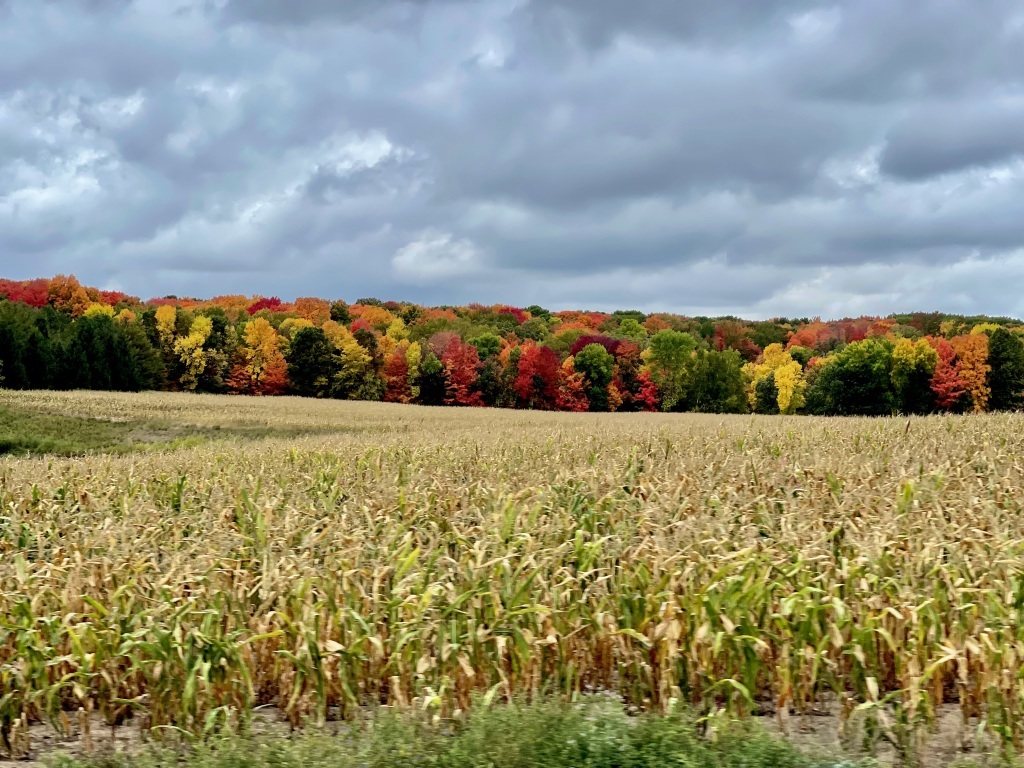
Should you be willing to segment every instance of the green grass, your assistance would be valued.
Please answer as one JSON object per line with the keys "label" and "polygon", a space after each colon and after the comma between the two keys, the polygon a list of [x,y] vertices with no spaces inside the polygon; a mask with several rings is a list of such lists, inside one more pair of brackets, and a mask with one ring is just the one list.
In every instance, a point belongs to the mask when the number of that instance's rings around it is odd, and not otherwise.
{"label": "green grass", "polygon": [[83,418],[60,414],[45,413],[0,406],[0,454],[26,455],[31,454],[51,454],[67,456],[96,452],[117,452],[132,448],[130,435],[138,426],[130,422],[114,422]]}
{"label": "green grass", "polygon": [[429,725],[421,719],[389,714],[363,725],[348,727],[337,735],[307,733],[290,738],[234,738],[200,747],[187,753],[152,750],[134,755],[116,754],[83,759],[56,757],[48,761],[57,768],[290,768],[406,768],[412,765],[435,768],[824,768],[828,766],[869,766],[871,762],[846,762],[834,757],[807,755],[786,742],[769,736],[753,724],[729,725],[712,740],[700,735],[697,723],[685,715],[628,717],[618,701],[596,697],[574,707],[550,702],[530,705],[476,708],[464,723]]}
{"label": "green grass", "polygon": [[66,457],[100,453],[117,454],[156,449],[192,446],[211,440],[241,439],[250,440],[271,437],[291,438],[326,430],[311,428],[275,427],[238,423],[209,426],[178,424],[167,421],[141,420],[113,421],[31,409],[0,405],[0,455],[28,456],[47,455]]}

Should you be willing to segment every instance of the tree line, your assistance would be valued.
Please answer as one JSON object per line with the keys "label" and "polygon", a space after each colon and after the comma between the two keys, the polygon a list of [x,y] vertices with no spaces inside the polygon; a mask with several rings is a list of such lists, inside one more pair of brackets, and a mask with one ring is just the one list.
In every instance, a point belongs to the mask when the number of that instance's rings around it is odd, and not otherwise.
{"label": "tree line", "polygon": [[73,276],[27,281],[0,280],[0,386],[17,389],[160,390],[372,400],[429,405],[478,406],[577,411],[693,411],[713,413],[876,415],[1015,410],[1024,405],[1024,326],[1016,319],[922,313],[825,321],[814,318],[781,318],[759,321],[623,311],[609,313],[495,306],[431,307],[367,298],[351,303],[304,297],[288,304],[275,297],[222,296],[207,300],[173,297],[147,300],[83,286]]}

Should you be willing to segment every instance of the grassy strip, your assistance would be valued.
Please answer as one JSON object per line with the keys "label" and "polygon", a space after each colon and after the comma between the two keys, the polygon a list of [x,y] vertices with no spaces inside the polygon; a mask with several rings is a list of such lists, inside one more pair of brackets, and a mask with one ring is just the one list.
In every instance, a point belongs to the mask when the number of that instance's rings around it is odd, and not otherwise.
{"label": "grassy strip", "polygon": [[232,738],[199,748],[184,756],[179,752],[153,750],[135,755],[118,754],[82,759],[59,756],[48,761],[57,768],[250,768],[404,768],[417,765],[438,768],[663,768],[671,766],[701,768],[823,768],[827,766],[866,766],[873,763],[843,762],[836,758],[809,756],[782,740],[771,737],[752,723],[727,725],[713,740],[699,736],[696,722],[687,716],[627,716],[618,701],[594,699],[575,706],[550,703],[478,709],[459,725],[428,726],[423,721],[391,714],[333,736],[309,733],[291,738]]}
{"label": "grassy strip", "polygon": [[155,420],[134,420],[116,421],[0,405],[0,455],[28,456],[45,455],[68,457],[100,453],[119,454],[151,449],[196,445],[212,439],[230,439],[251,440],[270,437],[293,438],[303,435],[331,432],[331,428],[281,428],[241,423],[229,423],[206,427]]}
{"label": "grassy strip", "polygon": [[66,415],[18,409],[0,406],[0,454],[22,455],[45,454],[68,456],[97,452],[118,452],[131,449],[132,442],[129,436],[139,426],[132,422],[112,422]]}

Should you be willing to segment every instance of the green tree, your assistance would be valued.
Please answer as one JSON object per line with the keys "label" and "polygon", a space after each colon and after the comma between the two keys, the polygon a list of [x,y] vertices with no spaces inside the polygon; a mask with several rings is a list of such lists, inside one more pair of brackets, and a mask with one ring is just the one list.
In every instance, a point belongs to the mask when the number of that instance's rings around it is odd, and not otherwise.
{"label": "green tree", "polygon": [[507,363],[500,372],[495,402],[498,407],[515,408],[517,397],[514,384],[519,375],[519,362],[522,355],[522,347],[517,346],[509,351]]}
{"label": "green tree", "polygon": [[43,310],[38,310],[23,304],[4,301],[0,303],[0,359],[4,364],[5,387],[11,389],[45,389],[52,386],[56,360],[50,333],[59,334],[64,322],[70,323],[69,316],[57,313],[49,307]]}
{"label": "green tree", "polygon": [[370,359],[370,364],[355,391],[355,399],[363,400],[378,401],[383,399],[386,388],[382,375],[384,360],[377,337],[372,331],[365,329],[359,329],[352,334],[358,344],[366,350]]}
{"label": "green tree", "polygon": [[785,346],[790,332],[788,328],[776,321],[767,320],[769,321],[756,321],[748,324],[748,330],[749,336],[752,342],[762,349],[773,343],[781,344]]}
{"label": "green tree", "polygon": [[902,414],[926,414],[935,410],[935,395],[931,386],[932,378],[939,360],[938,352],[925,339],[920,339],[915,343],[905,336],[898,339],[893,349],[891,375],[897,407]]}
{"label": "green tree", "polygon": [[530,339],[536,341],[542,341],[550,335],[550,327],[544,318],[535,317],[528,320],[518,327],[515,332],[521,339]]}
{"label": "green tree", "polygon": [[721,351],[701,349],[697,351],[688,401],[688,405],[691,410],[706,413],[744,413],[747,409],[747,400],[744,388],[743,371],[744,360],[738,351],[730,349]]}
{"label": "green tree", "polygon": [[681,410],[686,407],[687,393],[693,371],[696,340],[688,333],[671,330],[661,330],[652,337],[644,356],[652,378],[662,395],[662,408],[667,411]]}
{"label": "green tree", "polygon": [[754,404],[753,409],[756,414],[774,415],[779,414],[780,410],[778,402],[779,390],[776,384],[774,372],[770,372],[768,375],[758,380],[754,388]]}
{"label": "green tree", "polygon": [[892,342],[880,337],[874,337],[850,344],[828,358],[816,375],[807,395],[807,411],[823,415],[891,415],[897,406],[891,378]]}
{"label": "green tree", "polygon": [[617,337],[628,339],[637,343],[642,347],[646,346],[648,342],[648,332],[634,317],[626,317],[619,325],[615,333]]}
{"label": "green tree", "polygon": [[609,406],[608,386],[614,377],[615,367],[615,362],[614,358],[603,345],[594,343],[584,347],[575,357],[574,362],[575,370],[584,376],[587,397],[589,402],[591,411],[607,411]]}
{"label": "green tree", "polygon": [[322,329],[317,327],[308,327],[298,330],[292,340],[287,358],[288,366],[288,377],[291,390],[296,394],[302,396],[324,398],[330,396],[333,384],[340,370],[340,363],[336,350]]}
{"label": "green tree", "polygon": [[140,388],[146,390],[155,390],[163,388],[166,382],[166,372],[163,359],[158,350],[153,346],[148,335],[143,327],[137,323],[132,322],[124,325],[122,331],[137,368]]}
{"label": "green tree", "polygon": [[793,346],[786,350],[790,355],[792,359],[798,362],[802,368],[806,368],[809,362],[815,355],[814,351],[806,347],[798,346]]}
{"label": "green tree", "polygon": [[491,333],[486,333],[471,339],[469,343],[476,347],[481,360],[485,360],[497,355],[501,348],[501,339],[498,335]]}
{"label": "green tree", "polygon": [[1004,328],[998,328],[989,334],[989,355],[988,362],[991,368],[988,377],[988,384],[990,389],[989,408],[996,411],[1020,410],[1024,402],[1024,343],[1016,336]]}
{"label": "green tree", "polygon": [[502,374],[502,368],[499,360],[494,355],[485,359],[481,365],[477,379],[476,385],[485,406],[492,407],[497,406],[501,395],[502,384],[501,380]]}
{"label": "green tree", "polygon": [[339,300],[330,304],[330,319],[335,322],[346,326],[351,323],[351,316],[349,308],[346,302]]}
{"label": "green tree", "polygon": [[420,402],[425,405],[443,405],[446,394],[446,382],[443,363],[431,352],[427,352],[420,365],[419,376],[417,382],[420,392]]}

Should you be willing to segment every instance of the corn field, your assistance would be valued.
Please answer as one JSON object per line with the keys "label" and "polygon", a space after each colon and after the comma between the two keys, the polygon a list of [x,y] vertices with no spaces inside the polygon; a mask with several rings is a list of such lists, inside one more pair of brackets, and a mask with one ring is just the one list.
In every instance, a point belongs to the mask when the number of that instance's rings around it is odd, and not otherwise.
{"label": "corn field", "polygon": [[1009,415],[874,420],[641,414],[601,415],[416,408],[381,404],[157,394],[3,393],[0,402],[101,418],[161,418],[202,425],[230,422],[309,429],[309,433],[247,441],[209,441],[192,447],[111,457],[2,459],[0,478],[0,750],[17,755],[27,724],[43,720],[65,734],[94,712],[107,723],[201,735],[244,726],[254,708],[275,704],[293,726],[353,716],[368,705],[384,704],[451,716],[477,702],[611,690],[639,708],[661,710],[682,702],[703,714],[800,711],[830,703],[844,721],[856,710],[874,715],[878,728],[899,735],[927,727],[942,704],[957,704],[968,722],[1012,747],[1024,736],[1024,417]]}

